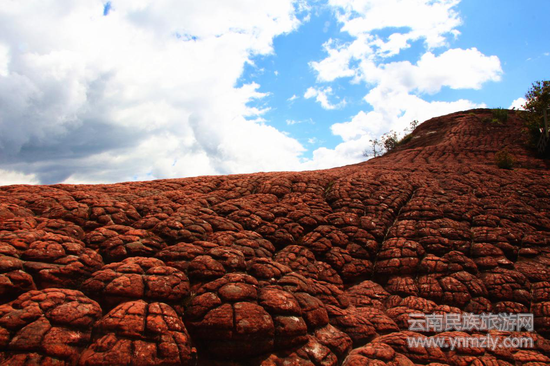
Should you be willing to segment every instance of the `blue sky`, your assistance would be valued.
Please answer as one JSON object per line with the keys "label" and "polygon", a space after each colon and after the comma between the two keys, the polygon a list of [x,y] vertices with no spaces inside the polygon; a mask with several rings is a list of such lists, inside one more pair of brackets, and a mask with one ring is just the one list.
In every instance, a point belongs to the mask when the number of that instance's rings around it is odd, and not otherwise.
{"label": "blue sky", "polygon": [[[331,133],[330,126],[336,122],[348,121],[360,111],[368,111],[374,108],[362,99],[368,91],[368,86],[351,82],[350,78],[342,78],[330,83],[316,83],[316,75],[309,62],[321,60],[327,56],[322,45],[331,38],[350,42],[354,39],[341,30],[342,24],[335,18],[334,9],[323,5],[310,14],[311,18],[296,31],[274,38],[274,54],[255,57],[252,65],[248,65],[239,80],[241,84],[253,82],[260,84],[259,91],[270,95],[255,104],[261,108],[271,108],[263,115],[267,123],[295,137],[309,149],[304,155],[310,159],[315,147],[324,146],[332,149],[342,141],[339,137]],[[485,1],[463,0],[455,8],[461,19],[458,36],[447,38],[447,46],[432,50],[436,55],[452,48],[468,49],[476,48],[484,54],[498,56],[502,71],[499,80],[488,82],[478,89],[443,87],[440,92],[421,96],[426,100],[450,102],[465,98],[477,104],[493,107],[511,108],[513,102],[522,97],[534,80],[548,79],[550,62],[550,43],[544,36],[550,33],[550,23],[544,20],[543,14],[550,14],[550,1],[533,1],[528,9],[523,2],[513,2]],[[335,91],[331,99],[336,103],[346,100],[345,106],[330,110],[323,109],[321,105],[303,97],[308,88],[315,85],[330,86]],[[427,50],[422,39],[411,43],[409,48],[387,60],[392,62],[405,61],[416,63]],[[404,29],[390,28],[372,32],[386,38],[395,31],[408,31]],[[288,101],[292,96],[298,96],[296,100]],[[299,122],[290,125],[287,121]]]}
{"label": "blue sky", "polygon": [[549,79],[550,51],[550,27],[544,16],[550,13],[550,2],[544,0],[520,1],[428,0],[206,0],[198,2],[189,0],[138,1],[126,0],[29,0],[25,2],[8,2],[0,11],[0,184],[33,183],[101,183],[264,171],[322,169],[365,161],[362,153],[371,140],[390,130],[401,131],[413,121],[477,107],[518,107],[531,82]]}

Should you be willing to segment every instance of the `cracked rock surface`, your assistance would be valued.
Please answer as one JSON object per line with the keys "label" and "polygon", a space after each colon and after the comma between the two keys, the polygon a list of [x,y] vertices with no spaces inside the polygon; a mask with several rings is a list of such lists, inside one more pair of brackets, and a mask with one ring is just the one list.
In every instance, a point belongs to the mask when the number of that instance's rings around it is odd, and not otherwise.
{"label": "cracked rock surface", "polygon": [[[434,118],[417,127],[410,141],[385,155],[360,164],[327,170],[203,177],[103,185],[0,186],[0,365],[7,365],[333,365],[550,365],[550,165],[522,147],[518,112],[511,111],[505,125],[483,123],[490,110],[475,110]],[[478,337],[489,333],[451,329],[440,332],[409,329],[410,321],[420,314],[465,314],[472,313],[533,313],[534,332],[489,331],[493,337],[528,336],[534,340],[533,348],[425,348],[409,346],[407,339]],[[517,158],[516,169],[501,170],[494,164],[494,154],[505,147]]]}

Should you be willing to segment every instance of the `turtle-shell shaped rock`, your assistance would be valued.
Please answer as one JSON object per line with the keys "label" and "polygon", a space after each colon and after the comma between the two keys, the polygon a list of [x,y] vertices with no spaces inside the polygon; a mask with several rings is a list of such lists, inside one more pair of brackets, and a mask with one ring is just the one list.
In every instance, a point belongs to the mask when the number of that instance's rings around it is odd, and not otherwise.
{"label": "turtle-shell shaped rock", "polygon": [[30,216],[24,216],[22,217],[15,217],[3,219],[0,220],[0,231],[8,231],[8,232],[20,230],[28,230],[35,229],[38,223],[34,217]]}
{"label": "turtle-shell shaped rock", "polygon": [[312,251],[316,255],[321,255],[329,251],[333,246],[344,247],[348,244],[348,237],[340,230],[333,226],[322,225],[317,227],[312,231],[304,236],[302,240],[302,245]]}
{"label": "turtle-shell shaped rock", "polygon": [[[79,291],[63,289],[46,289],[39,291],[30,291],[20,296],[16,300],[0,306],[0,320],[1,348],[9,347],[9,351],[2,351],[0,358],[5,360],[5,364],[18,364],[53,363],[76,364],[82,350],[90,340],[93,325],[101,316],[101,308],[96,302],[88,298]],[[23,352],[27,354],[24,356],[18,354]]]}
{"label": "turtle-shell shaped rock", "polygon": [[269,241],[265,239],[258,233],[251,231],[231,232],[233,231],[221,231],[213,233],[209,236],[208,240],[221,246],[227,246],[241,251],[244,255],[246,260],[250,260],[254,258],[271,258],[276,250],[273,244]]}
{"label": "turtle-shell shaped rock", "polygon": [[103,261],[101,256],[91,249],[85,247],[84,243],[71,237],[40,230],[19,230],[8,234],[0,235],[0,242],[4,247],[10,246],[15,250],[16,256],[21,262],[24,271],[32,276],[37,288],[59,287],[64,288],[78,288],[82,282],[103,266]]}
{"label": "turtle-shell shaped rock", "polygon": [[79,226],[71,222],[59,219],[51,219],[41,218],[36,228],[38,230],[42,230],[53,233],[71,237],[79,240],[83,240],[85,236],[84,230]]}
{"label": "turtle-shell shaped rock", "polygon": [[184,273],[175,268],[167,266],[160,259],[139,257],[131,257],[123,261],[110,264],[105,266],[100,270],[94,273],[92,277],[83,283],[82,287],[83,291],[107,306],[111,307],[126,301],[144,299],[154,301],[160,301],[168,303],[175,303],[183,301],[190,293],[190,287],[188,278]]}
{"label": "turtle-shell shaped rock", "polygon": [[418,276],[416,283],[419,291],[417,295],[437,302],[454,306],[462,307],[469,303],[472,298],[489,296],[485,285],[481,279],[465,271],[461,271],[452,273],[446,276],[441,274],[433,274]]}
{"label": "turtle-shell shaped rock", "polygon": [[312,279],[324,281],[334,284],[338,286],[342,286],[343,282],[341,278],[335,270],[328,264],[321,261],[317,261],[315,255],[311,251],[304,247],[296,245],[289,245],[277,253],[274,259],[278,262],[290,267],[295,272]]}
{"label": "turtle-shell shaped rock", "polygon": [[366,259],[356,258],[346,249],[335,247],[324,255],[324,261],[336,270],[344,282],[353,282],[368,277],[372,274],[373,266],[372,262]]}
{"label": "turtle-shell shaped rock", "polygon": [[281,278],[292,271],[289,267],[285,265],[275,261],[269,258],[255,258],[247,262],[247,273],[254,277],[259,281],[275,281]]}
{"label": "turtle-shell shaped rock", "polygon": [[214,358],[223,358],[238,359],[255,356],[299,345],[307,341],[306,336],[308,328],[306,323],[302,317],[302,311],[298,299],[291,293],[277,286],[271,286],[260,288],[257,280],[246,274],[227,274],[221,278],[203,285],[191,301],[186,312],[186,323],[189,327],[191,333],[199,348],[199,355]]}
{"label": "turtle-shell shaped rock", "polygon": [[420,262],[425,253],[423,247],[417,242],[400,238],[398,239],[389,239],[385,241],[380,249],[374,271],[377,273],[390,275],[395,274],[411,274],[415,273]]}
{"label": "turtle-shell shaped rock", "polygon": [[343,366],[358,366],[367,365],[380,366],[384,365],[395,366],[414,366],[415,364],[405,356],[399,353],[395,352],[393,348],[383,343],[371,343],[364,346],[352,350],[343,362]]}
{"label": "turtle-shell shaped rock", "polygon": [[199,217],[187,214],[180,213],[176,213],[171,216],[159,222],[154,226],[153,231],[162,238],[166,240],[170,246],[179,242],[186,242],[191,243],[198,240],[206,240],[208,234],[213,232],[212,226],[205,220]]}
{"label": "turtle-shell shaped rock", "polygon": [[350,303],[346,293],[340,288],[342,287],[334,284],[307,278],[295,272],[291,272],[277,281],[277,284],[281,286],[286,290],[295,293],[304,292],[317,298],[327,305],[333,305],[342,308],[348,307]]}
{"label": "turtle-shell shaped rock", "polygon": [[496,268],[481,274],[481,279],[487,289],[489,297],[494,300],[506,301],[506,300],[519,302],[528,305],[531,301],[530,287],[531,285],[529,280],[520,272],[503,268]]}
{"label": "turtle-shell shaped rock", "polygon": [[148,231],[120,225],[111,225],[99,228],[87,234],[85,239],[88,247],[95,249],[101,254],[104,260],[108,263],[121,261],[129,257],[148,257],[153,256],[168,245],[156,235]]}
{"label": "turtle-shell shaped rock", "polygon": [[101,198],[88,198],[80,201],[79,204],[86,204],[89,208],[89,219],[83,227],[90,230],[98,227],[110,225],[130,225],[141,218],[141,217],[135,208],[129,203],[120,201]]}
{"label": "turtle-shell shaped rock", "polygon": [[374,325],[359,312],[354,307],[350,307],[343,309],[334,306],[328,305],[327,310],[329,315],[330,323],[337,328],[348,335],[352,340],[355,347],[363,345],[375,335],[376,331]]}
{"label": "turtle-shell shaped rock", "polygon": [[95,324],[94,331],[94,339],[90,346],[85,349],[79,359],[79,365],[127,365],[131,364],[154,365],[194,365],[196,354],[185,326],[174,309],[166,304],[157,302],[149,303],[142,300],[121,303]]}
{"label": "turtle-shell shaped rock", "polygon": [[174,267],[186,273],[190,277],[192,281],[207,282],[220,277],[229,272],[241,272],[246,270],[245,256],[241,251],[232,247],[220,246],[212,242],[200,241],[196,241],[193,243],[180,243],[169,247],[157,253],[156,257],[165,261],[167,265]]}
{"label": "turtle-shell shaped rock", "polygon": [[31,275],[24,271],[24,262],[20,260],[17,251],[10,244],[0,243],[0,297],[6,301],[12,300],[24,292],[31,290],[36,290],[36,286]]}
{"label": "turtle-shell shaped rock", "polygon": [[168,265],[178,269],[186,273],[190,262],[197,257],[205,255],[212,249],[218,247],[219,245],[211,242],[203,241],[196,241],[192,243],[179,243],[165,248],[157,253],[155,257],[163,261]]}
{"label": "turtle-shell shaped rock", "polygon": [[377,283],[370,280],[366,280],[362,282],[349,288],[346,292],[351,304],[357,307],[368,307],[372,306],[381,309],[385,309],[384,301],[391,295],[382,286]]}
{"label": "turtle-shell shaped rock", "polygon": [[25,217],[32,218],[34,215],[32,211],[28,209],[13,203],[0,203],[0,220],[6,220],[16,218],[21,218]]}
{"label": "turtle-shell shaped rock", "polygon": [[378,337],[370,344],[386,345],[391,347],[396,352],[406,357],[412,361],[422,364],[422,363],[437,362],[448,364],[447,355],[440,349],[436,347],[411,347],[407,342],[407,338],[427,338],[427,337],[418,333],[406,330],[405,331],[397,332]]}
{"label": "turtle-shell shaped rock", "polygon": [[190,278],[200,281],[209,280],[221,277],[227,272],[240,272],[245,271],[246,268],[245,257],[241,251],[230,247],[216,247],[209,250],[207,254],[205,255],[195,257],[189,264],[187,272]]}
{"label": "turtle-shell shaped rock", "polygon": [[373,307],[356,307],[355,310],[356,313],[367,320],[373,325],[375,330],[378,335],[382,335],[391,333],[399,331],[398,325],[383,311],[377,308]]}
{"label": "turtle-shell shaped rock", "polygon": [[298,365],[311,366],[335,366],[339,365],[338,356],[327,346],[323,344],[313,336],[308,336],[305,344],[288,352],[273,353],[261,360],[258,364],[262,366]]}

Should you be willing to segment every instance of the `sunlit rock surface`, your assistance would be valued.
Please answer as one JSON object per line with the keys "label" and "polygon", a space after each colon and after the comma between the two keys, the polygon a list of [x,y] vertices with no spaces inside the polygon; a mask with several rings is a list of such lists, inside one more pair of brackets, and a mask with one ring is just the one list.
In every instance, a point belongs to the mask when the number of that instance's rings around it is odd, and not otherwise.
{"label": "sunlit rock surface", "polygon": [[[483,122],[490,110],[474,110],[432,119],[417,128],[411,140],[390,153],[361,164],[322,171],[219,176],[102,185],[0,186],[0,364],[10,365],[400,365],[550,365],[550,175],[548,162],[538,159],[522,147],[521,121],[513,111],[504,125]],[[427,338],[437,334],[432,331],[418,332],[408,329],[411,315],[422,314],[500,313],[534,313],[535,332],[516,334],[534,338],[534,348],[409,348],[406,337]],[[515,170],[498,169],[493,155],[506,146],[517,161]],[[453,329],[442,334],[448,337],[474,336]],[[492,331],[494,338],[511,334]]]}

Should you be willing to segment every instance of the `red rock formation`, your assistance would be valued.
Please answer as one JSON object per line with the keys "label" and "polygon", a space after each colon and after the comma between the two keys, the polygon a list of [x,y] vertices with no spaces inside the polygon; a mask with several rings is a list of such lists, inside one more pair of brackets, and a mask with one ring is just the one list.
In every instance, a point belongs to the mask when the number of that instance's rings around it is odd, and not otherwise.
{"label": "red rock formation", "polygon": [[[501,365],[550,365],[550,165],[523,148],[519,112],[512,112],[504,126],[483,122],[490,110],[474,110],[432,119],[417,127],[411,140],[390,153],[361,164],[323,171],[202,177],[104,185],[0,186],[0,364],[121,365]],[[410,348],[406,338],[483,336],[486,332],[409,330],[410,321],[422,314],[490,313],[534,313],[535,332],[510,333],[491,331],[492,337],[529,336],[534,340],[533,348]],[[493,161],[495,153],[505,147],[516,157],[516,169],[500,170]]]}

